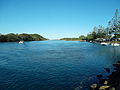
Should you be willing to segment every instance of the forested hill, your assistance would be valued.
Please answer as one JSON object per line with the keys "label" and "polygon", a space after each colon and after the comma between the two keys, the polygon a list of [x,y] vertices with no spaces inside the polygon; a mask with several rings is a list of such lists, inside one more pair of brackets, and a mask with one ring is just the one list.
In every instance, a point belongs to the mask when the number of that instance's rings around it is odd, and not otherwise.
{"label": "forested hill", "polygon": [[8,33],[10,34],[0,34],[0,42],[17,42],[22,40],[23,41],[35,41],[48,40],[42,36],[38,34],[28,34],[24,33],[20,34]]}

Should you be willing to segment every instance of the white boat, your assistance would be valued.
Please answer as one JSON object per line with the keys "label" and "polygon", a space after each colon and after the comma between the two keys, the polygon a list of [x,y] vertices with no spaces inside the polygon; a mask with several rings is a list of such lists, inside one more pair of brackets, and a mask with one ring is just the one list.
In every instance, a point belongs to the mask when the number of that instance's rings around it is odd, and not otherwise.
{"label": "white boat", "polygon": [[19,41],[20,44],[25,42],[23,41]]}
{"label": "white boat", "polygon": [[104,45],[106,46],[110,44],[109,43],[103,42],[99,44]]}
{"label": "white boat", "polygon": [[120,44],[116,43],[111,43],[112,46],[120,46]]}

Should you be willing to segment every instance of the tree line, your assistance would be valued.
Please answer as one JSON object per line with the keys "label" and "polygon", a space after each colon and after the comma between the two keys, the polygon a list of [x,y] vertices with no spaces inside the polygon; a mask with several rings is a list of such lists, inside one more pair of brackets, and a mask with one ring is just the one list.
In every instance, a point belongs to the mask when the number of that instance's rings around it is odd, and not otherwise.
{"label": "tree line", "polygon": [[118,14],[118,10],[117,8],[114,16],[108,23],[107,27],[100,26],[96,27],[94,27],[92,32],[87,35],[86,39],[89,40],[94,40],[98,38],[103,38],[107,40],[111,38],[118,39],[116,38],[120,38],[120,16]]}
{"label": "tree line", "polygon": [[104,27],[100,25],[96,27],[96,26],[93,28],[92,32],[91,32],[85,36],[86,35],[82,35],[77,38],[63,38],[60,40],[81,40],[94,41],[94,40],[99,38],[103,38],[107,40],[109,40],[111,38],[120,38],[120,16],[118,14],[118,10],[117,8],[114,16],[108,23],[107,27]]}
{"label": "tree line", "polygon": [[48,40],[42,36],[38,34],[28,34],[24,33],[20,34],[8,33],[10,34],[0,34],[0,42],[13,42],[26,41],[35,41]]}

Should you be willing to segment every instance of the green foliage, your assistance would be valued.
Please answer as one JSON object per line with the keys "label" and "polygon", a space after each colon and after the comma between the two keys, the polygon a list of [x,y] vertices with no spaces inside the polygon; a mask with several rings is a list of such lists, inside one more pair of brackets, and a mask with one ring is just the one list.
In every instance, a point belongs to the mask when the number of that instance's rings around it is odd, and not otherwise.
{"label": "green foliage", "polygon": [[0,35],[0,41],[2,42],[6,41],[5,36],[4,35]]}
{"label": "green foliage", "polygon": [[82,40],[86,40],[86,37],[83,35],[82,35],[78,37],[80,38],[78,39]]}
{"label": "green foliage", "polygon": [[47,39],[38,34],[30,34],[30,35],[33,39],[33,40],[37,41],[41,40],[45,40]]}
{"label": "green foliage", "polygon": [[88,40],[86,41],[94,40],[93,35],[92,34],[88,34],[86,38]]}
{"label": "green foliage", "polygon": [[120,38],[120,34],[116,36],[116,38]]}
{"label": "green foliage", "polygon": [[120,38],[120,17],[118,15],[118,9],[116,9],[115,15],[112,19],[112,20],[108,22],[108,27],[104,28],[103,26],[95,27],[94,27],[92,32],[89,34],[88,34],[86,38],[88,41],[93,40],[100,38],[103,38],[107,40],[110,39],[113,34],[114,34],[114,38]]}
{"label": "green foliage", "polygon": [[94,27],[92,32],[89,34],[88,34],[86,38],[88,41],[97,39],[98,38],[106,38],[107,37],[107,33],[106,29],[102,26],[98,26],[100,27]]}
{"label": "green foliage", "polygon": [[47,39],[38,34],[27,34],[25,33],[19,34],[10,33],[5,35],[0,34],[0,42],[17,42],[22,40],[25,41],[36,41],[43,40],[47,40]]}
{"label": "green foliage", "polygon": [[[118,16],[118,9],[116,9],[115,16],[111,19],[113,20],[109,21],[108,25],[105,29],[104,27],[99,25],[98,27],[94,27],[91,33],[89,33],[86,37],[83,35],[82,35],[78,38],[64,38],[60,40],[82,40],[93,41],[98,40],[98,41],[102,39],[107,40],[109,40],[111,38],[120,38],[120,16]],[[113,35],[114,33],[114,37],[110,37]]]}
{"label": "green foliage", "polygon": [[120,34],[120,16],[118,14],[118,10],[117,8],[114,16],[108,23],[108,26],[109,34],[114,34],[116,38],[117,33],[118,34]]}
{"label": "green foliage", "polygon": [[79,38],[61,38],[63,39],[59,39],[62,40],[72,41],[81,40]]}
{"label": "green foliage", "polygon": [[79,36],[79,38],[63,38],[59,40],[62,40],[73,41],[86,40],[86,37],[84,35],[80,35],[82,36]]}
{"label": "green foliage", "polygon": [[30,34],[26,34],[24,33],[19,35],[20,40],[27,41],[33,41],[33,39],[31,35]]}
{"label": "green foliage", "polygon": [[5,36],[1,38],[4,39],[2,41],[8,42],[12,42],[20,40],[19,39],[19,38],[17,34],[9,33],[11,34],[2,35]]}

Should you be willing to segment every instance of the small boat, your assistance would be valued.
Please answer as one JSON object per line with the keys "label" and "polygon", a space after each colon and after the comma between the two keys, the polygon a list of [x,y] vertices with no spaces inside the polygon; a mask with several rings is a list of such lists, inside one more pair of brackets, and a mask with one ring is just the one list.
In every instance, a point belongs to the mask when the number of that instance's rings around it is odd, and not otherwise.
{"label": "small boat", "polygon": [[20,44],[25,42],[23,41],[19,41]]}
{"label": "small boat", "polygon": [[111,46],[120,46],[120,44],[116,43],[111,43]]}
{"label": "small boat", "polygon": [[99,44],[104,45],[106,46],[110,44],[109,43],[103,42]]}

